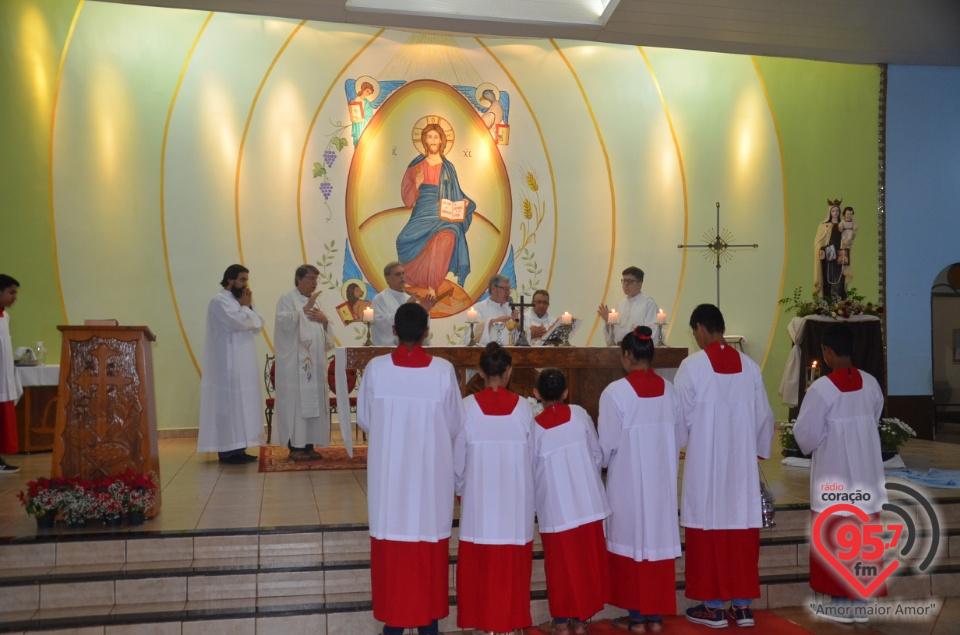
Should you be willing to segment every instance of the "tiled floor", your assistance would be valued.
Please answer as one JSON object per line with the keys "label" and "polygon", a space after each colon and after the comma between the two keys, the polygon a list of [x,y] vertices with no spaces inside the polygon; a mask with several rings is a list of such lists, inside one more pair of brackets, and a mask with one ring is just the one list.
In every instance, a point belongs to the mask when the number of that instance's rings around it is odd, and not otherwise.
{"label": "tiled floor", "polygon": [[[214,454],[196,452],[196,438],[172,438],[159,440],[163,504],[161,513],[142,527],[146,530],[175,530],[344,524],[367,523],[366,471],[323,471],[262,474],[255,463],[244,465],[221,465]],[[18,474],[0,476],[0,536],[26,536],[36,534],[35,522],[25,514],[16,497],[30,479],[50,474],[51,453],[39,453],[9,459],[22,468]],[[809,469],[783,466],[778,459],[762,462],[762,469],[779,506],[805,506],[809,504]],[[902,454],[908,467],[923,470],[931,467],[954,469],[960,466],[960,445],[915,440],[906,445]],[[960,490],[931,490],[932,497],[960,498]]]}

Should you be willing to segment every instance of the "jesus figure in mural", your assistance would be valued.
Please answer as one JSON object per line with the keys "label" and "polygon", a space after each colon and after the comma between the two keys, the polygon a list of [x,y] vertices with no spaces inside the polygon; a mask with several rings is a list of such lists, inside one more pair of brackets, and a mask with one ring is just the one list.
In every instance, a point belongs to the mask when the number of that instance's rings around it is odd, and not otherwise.
{"label": "jesus figure in mural", "polygon": [[440,123],[429,123],[423,129],[420,136],[421,153],[410,164],[404,174],[401,184],[401,194],[404,205],[412,209],[411,216],[396,239],[398,259],[404,266],[407,284],[435,293],[448,274],[453,272],[459,285],[463,286],[470,271],[470,260],[466,234],[471,224],[477,204],[465,195],[461,189],[455,167],[444,155],[447,149],[447,137]]}

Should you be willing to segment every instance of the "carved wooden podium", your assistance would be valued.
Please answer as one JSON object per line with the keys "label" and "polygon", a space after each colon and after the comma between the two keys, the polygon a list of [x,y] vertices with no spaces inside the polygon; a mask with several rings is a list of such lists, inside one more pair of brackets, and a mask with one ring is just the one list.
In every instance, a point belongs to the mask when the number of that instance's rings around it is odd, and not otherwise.
{"label": "carved wooden podium", "polygon": [[[52,471],[52,476],[75,476],[95,478],[119,474],[129,469],[151,475],[159,487],[160,475],[153,380],[151,343],[156,338],[146,326],[57,326],[63,334],[58,398],[60,406],[57,416]],[[146,514],[153,517],[160,508],[160,493],[158,488],[154,507]]]}

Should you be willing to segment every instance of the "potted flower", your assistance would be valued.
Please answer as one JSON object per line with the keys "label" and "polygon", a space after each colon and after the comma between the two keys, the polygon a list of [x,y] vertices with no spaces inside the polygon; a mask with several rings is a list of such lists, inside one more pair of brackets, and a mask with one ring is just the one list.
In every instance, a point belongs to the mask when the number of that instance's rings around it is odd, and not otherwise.
{"label": "potted flower", "polygon": [[779,438],[782,448],[782,454],[784,457],[805,458],[810,458],[810,455],[805,455],[799,447],[793,434],[793,431],[796,421],[779,422]]}
{"label": "potted flower", "polygon": [[56,518],[62,492],[67,483],[62,479],[52,479],[41,477],[27,483],[27,489],[18,493],[18,498],[28,514],[36,519],[38,529],[47,529],[53,527]]}
{"label": "potted flower", "polygon": [[127,494],[127,486],[121,478],[107,477],[94,482],[94,503],[97,515],[102,518],[108,527],[120,527],[124,504]]}
{"label": "potted flower", "polygon": [[157,487],[151,475],[135,473],[131,469],[120,476],[127,489],[126,498],[124,506],[127,513],[128,523],[132,526],[140,525],[144,523],[146,513],[154,504]]}
{"label": "potted flower", "polygon": [[912,438],[916,437],[916,433],[913,428],[898,418],[881,418],[878,426],[881,442],[881,451],[884,462],[897,455],[902,445]]}
{"label": "potted flower", "polygon": [[59,509],[64,521],[71,527],[83,527],[86,523],[87,519],[96,517],[97,512],[90,482],[82,479],[74,479],[62,490],[59,500]]}

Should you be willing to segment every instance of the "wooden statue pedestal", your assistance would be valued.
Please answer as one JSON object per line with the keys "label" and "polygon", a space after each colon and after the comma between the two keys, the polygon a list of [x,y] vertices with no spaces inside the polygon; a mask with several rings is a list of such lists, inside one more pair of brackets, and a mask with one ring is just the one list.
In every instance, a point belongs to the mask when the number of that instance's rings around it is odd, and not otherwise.
{"label": "wooden statue pedestal", "polygon": [[151,475],[158,487],[154,506],[146,514],[150,518],[160,510],[160,473],[154,393],[151,343],[156,338],[146,326],[57,326],[63,334],[58,399],[59,403],[54,440],[52,475],[95,479],[119,474],[128,470]]}

